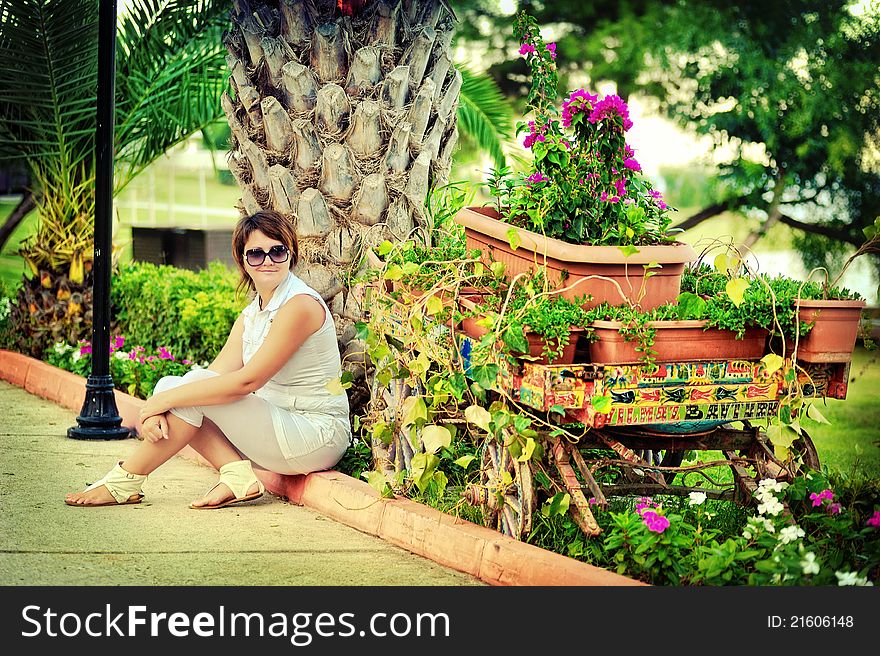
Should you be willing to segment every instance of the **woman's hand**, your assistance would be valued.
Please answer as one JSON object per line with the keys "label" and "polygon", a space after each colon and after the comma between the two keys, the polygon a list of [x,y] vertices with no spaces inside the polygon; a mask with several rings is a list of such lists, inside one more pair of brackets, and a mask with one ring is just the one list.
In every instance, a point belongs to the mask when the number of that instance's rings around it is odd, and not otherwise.
{"label": "woman's hand", "polygon": [[164,414],[149,416],[143,423],[143,437],[148,441],[153,442],[157,442],[162,439],[168,439],[168,424],[167,419]]}
{"label": "woman's hand", "polygon": [[163,394],[160,393],[147,399],[139,414],[141,421],[144,422],[147,418],[158,415],[162,415],[171,409],[171,406],[164,401]]}

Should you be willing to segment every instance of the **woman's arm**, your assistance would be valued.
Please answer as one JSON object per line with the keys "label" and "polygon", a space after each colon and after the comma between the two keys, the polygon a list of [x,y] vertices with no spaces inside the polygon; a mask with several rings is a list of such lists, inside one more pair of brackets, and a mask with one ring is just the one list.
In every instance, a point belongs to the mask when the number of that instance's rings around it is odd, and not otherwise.
{"label": "woman's arm", "polygon": [[325,311],[318,301],[306,295],[297,295],[282,306],[276,314],[266,339],[246,365],[234,371],[222,373],[218,376],[170,389],[148,399],[141,412],[141,419],[166,412],[172,408],[199,405],[217,405],[233,402],[262,387],[290,358],[311,335],[323,325]]}

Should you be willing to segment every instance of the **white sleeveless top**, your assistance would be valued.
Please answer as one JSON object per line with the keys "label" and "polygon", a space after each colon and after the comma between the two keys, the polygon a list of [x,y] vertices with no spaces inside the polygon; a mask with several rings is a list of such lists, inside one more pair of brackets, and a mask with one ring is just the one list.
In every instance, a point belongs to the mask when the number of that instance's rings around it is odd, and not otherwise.
{"label": "white sleeveless top", "polygon": [[299,413],[326,415],[349,421],[349,407],[347,393],[334,394],[326,388],[328,383],[339,378],[342,372],[334,322],[329,309],[319,293],[310,287],[290,271],[288,275],[276,289],[268,305],[261,310],[259,306],[259,295],[241,312],[244,320],[243,345],[243,363],[247,363],[263,343],[277,312],[283,304],[296,295],[305,294],[317,299],[325,310],[325,318],[321,327],[306,339],[302,345],[270,380],[254,393],[280,408]]}

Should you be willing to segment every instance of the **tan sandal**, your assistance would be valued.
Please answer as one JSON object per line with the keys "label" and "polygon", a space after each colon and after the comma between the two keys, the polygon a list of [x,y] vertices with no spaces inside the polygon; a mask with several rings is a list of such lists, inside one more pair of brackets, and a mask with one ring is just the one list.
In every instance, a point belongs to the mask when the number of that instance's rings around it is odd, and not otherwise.
{"label": "tan sandal", "polygon": [[[265,491],[265,487],[255,475],[249,460],[233,461],[220,467],[220,480],[202,496],[206,496],[220,484],[225,484],[235,496],[218,504],[197,506],[190,503],[191,508],[199,510],[206,509],[216,509],[261,498]],[[255,482],[258,486],[258,492],[248,494],[248,490],[252,487]]]}
{"label": "tan sandal", "polygon": [[78,507],[90,507],[127,505],[140,503],[144,497],[142,486],[148,475],[132,474],[121,467],[123,461],[119,461],[116,466],[101,479],[87,486],[84,491],[87,492],[104,485],[116,501],[112,502],[90,503],[80,503],[65,501],[66,505]]}

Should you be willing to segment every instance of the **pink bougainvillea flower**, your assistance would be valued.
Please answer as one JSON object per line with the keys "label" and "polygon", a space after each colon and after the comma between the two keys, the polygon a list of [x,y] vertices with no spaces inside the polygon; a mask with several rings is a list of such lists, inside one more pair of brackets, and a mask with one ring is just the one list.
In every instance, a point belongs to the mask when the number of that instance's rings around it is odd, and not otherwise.
{"label": "pink bougainvillea flower", "polygon": [[175,358],[173,356],[166,348],[167,347],[160,346],[158,350],[160,359],[166,360],[170,360],[174,361]]}
{"label": "pink bougainvillea flower", "polygon": [[624,149],[624,154],[625,158],[633,158],[635,155],[635,151],[627,144],[625,144]]}
{"label": "pink bougainvillea flower", "polygon": [[555,60],[557,55],[556,51],[557,45],[556,43],[550,43],[546,45],[546,50],[549,51],[551,59]]}
{"label": "pink bougainvillea flower", "polygon": [[571,125],[573,116],[580,113],[586,113],[592,111],[598,98],[597,95],[590,94],[583,89],[579,89],[572,92],[567,100],[563,102],[561,114],[563,127],[570,127]]}
{"label": "pink bougainvillea flower", "polygon": [[527,183],[530,185],[544,182],[548,182],[550,179],[542,174],[541,172],[536,172],[527,178]]}
{"label": "pink bougainvillea flower", "polygon": [[624,178],[620,178],[614,182],[615,189],[617,193],[617,195],[622,197],[626,195],[626,188],[627,180]]}
{"label": "pink bougainvillea flower", "polygon": [[880,528],[880,510],[875,510],[872,516],[867,520],[866,525],[873,527]]}
{"label": "pink bougainvillea flower", "polygon": [[596,104],[589,117],[589,122],[594,124],[605,119],[609,119],[613,121],[619,118],[622,120],[623,130],[626,131],[630,129],[633,124],[629,117],[628,106],[618,95],[608,95]]}
{"label": "pink bougainvillea flower", "polygon": [[655,203],[661,210],[666,209],[667,205],[662,199],[662,194],[657,191],[653,189],[649,191],[649,195],[654,199]]}
{"label": "pink bougainvillea flower", "polygon": [[842,505],[839,503],[834,502],[834,503],[829,504],[828,511],[829,513],[834,515],[842,513]]}
{"label": "pink bougainvillea flower", "polygon": [[113,341],[111,348],[116,350],[120,349],[124,346],[125,340],[125,336],[116,336]]}
{"label": "pink bougainvillea flower", "polygon": [[518,51],[520,55],[526,55],[531,53],[535,53],[536,51],[535,47],[531,44],[527,43],[523,43]]}
{"label": "pink bougainvillea flower", "polygon": [[641,167],[638,161],[631,157],[629,157],[624,160],[624,164],[626,168],[632,171],[639,172],[641,171]]}

